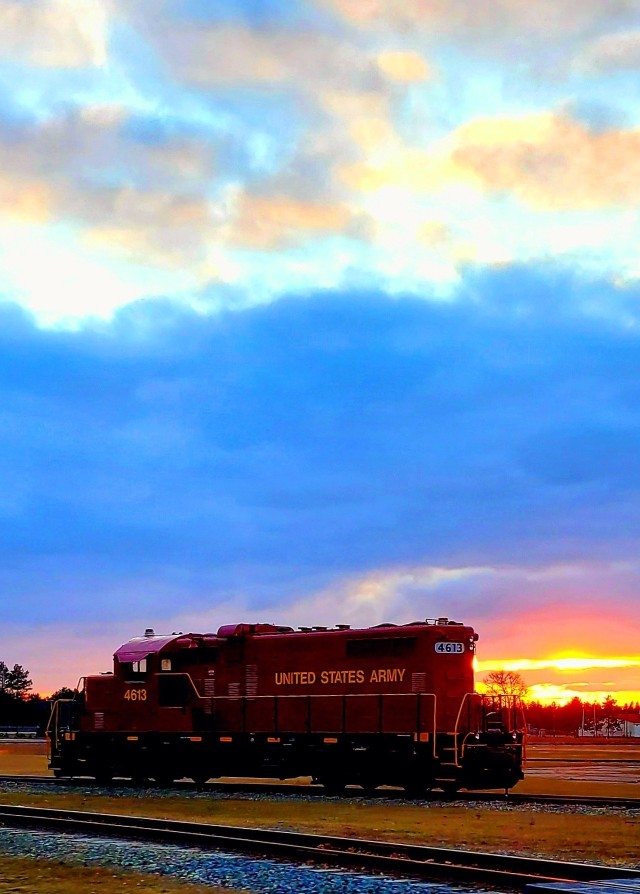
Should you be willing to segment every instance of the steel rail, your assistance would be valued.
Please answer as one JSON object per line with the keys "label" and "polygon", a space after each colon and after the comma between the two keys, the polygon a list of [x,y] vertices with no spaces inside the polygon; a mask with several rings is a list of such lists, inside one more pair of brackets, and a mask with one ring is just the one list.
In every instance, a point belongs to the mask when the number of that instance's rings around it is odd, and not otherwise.
{"label": "steel rail", "polygon": [[328,795],[321,785],[264,781],[239,782],[235,781],[213,781],[201,786],[186,780],[160,786],[153,782],[141,783],[120,777],[108,784],[98,782],[92,777],[57,778],[52,776],[24,775],[0,775],[0,783],[33,784],[42,784],[50,786],[59,786],[107,788],[139,788],[143,786],[164,791],[191,792],[195,789],[212,793],[241,794],[263,794],[342,798],[361,798],[385,800],[404,800],[409,804],[419,801],[446,802],[455,801],[469,801],[479,803],[508,803],[516,805],[536,804],[552,806],[562,806],[609,807],[621,809],[640,809],[640,794],[635,798],[587,796],[579,797],[556,795],[493,792],[483,791],[460,791],[452,795],[436,790],[427,792],[417,797],[408,795],[401,789],[389,787],[366,792],[356,786],[347,788],[341,793]]}
{"label": "steel rail", "polygon": [[517,889],[538,882],[624,880],[626,892],[640,891],[637,870],[593,864],[573,863],[544,859],[464,851],[453,849],[263,829],[171,821],[144,817],[0,805],[0,824],[6,827],[25,827],[118,838],[150,841],[190,847],[222,849],[255,853],[295,861],[301,860],[344,867],[381,871],[394,875],[498,885]]}

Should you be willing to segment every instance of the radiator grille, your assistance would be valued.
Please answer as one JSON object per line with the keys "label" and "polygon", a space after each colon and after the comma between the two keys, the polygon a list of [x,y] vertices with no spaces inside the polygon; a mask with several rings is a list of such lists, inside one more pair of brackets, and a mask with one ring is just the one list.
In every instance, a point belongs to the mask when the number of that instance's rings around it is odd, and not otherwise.
{"label": "radiator grille", "polygon": [[427,692],[426,683],[426,672],[416,672],[412,674],[412,692]]}
{"label": "radiator grille", "polygon": [[247,665],[245,669],[245,694],[248,696],[253,696],[257,695],[258,681],[258,672],[257,665]]}

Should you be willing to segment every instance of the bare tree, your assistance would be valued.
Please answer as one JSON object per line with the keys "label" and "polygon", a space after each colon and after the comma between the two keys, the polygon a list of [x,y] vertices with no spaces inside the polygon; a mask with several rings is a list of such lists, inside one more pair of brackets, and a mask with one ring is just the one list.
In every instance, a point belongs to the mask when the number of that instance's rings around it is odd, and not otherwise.
{"label": "bare tree", "polygon": [[516,696],[521,698],[525,698],[528,692],[528,688],[522,676],[518,672],[512,671],[494,671],[487,674],[483,681],[486,687],[487,694],[498,696]]}

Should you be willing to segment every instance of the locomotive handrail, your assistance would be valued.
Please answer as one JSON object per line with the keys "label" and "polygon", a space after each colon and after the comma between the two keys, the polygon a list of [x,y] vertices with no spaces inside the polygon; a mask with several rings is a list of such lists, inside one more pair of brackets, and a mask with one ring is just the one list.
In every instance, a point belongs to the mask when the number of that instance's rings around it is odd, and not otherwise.
{"label": "locomotive handrail", "polygon": [[466,735],[461,746],[458,745],[458,738],[460,734],[459,729],[463,711],[468,698],[470,703],[472,698],[482,699],[478,692],[466,692],[463,697],[458,711],[454,728],[454,763],[457,769],[463,765],[459,762],[463,759],[466,748]]}
{"label": "locomotive handrail", "polygon": [[[510,732],[523,734],[523,731],[518,729],[517,720],[518,711],[521,711],[524,722],[524,704],[521,698],[515,695],[489,695],[485,693],[471,692],[465,694],[462,699],[456,720],[454,735],[454,742],[456,767],[460,766],[458,759],[463,760],[467,745],[468,734],[464,737],[458,753],[458,746],[459,726],[466,700],[473,698],[478,699],[478,707],[483,708],[487,706],[494,707],[501,711],[505,709],[508,713],[508,724]],[[524,757],[524,738],[519,742]],[[467,732],[472,734],[472,729]],[[483,722],[485,717],[483,714]]]}
{"label": "locomotive handrail", "polygon": [[[339,731],[342,735],[347,735],[347,727],[345,706],[347,702],[355,698],[370,698],[379,701],[378,728],[376,732],[383,733],[383,721],[382,714],[384,699],[404,699],[411,698],[416,700],[417,712],[416,727],[412,732],[419,735],[422,731],[430,734],[433,755],[436,756],[436,710],[437,698],[434,693],[387,693],[371,693],[297,694],[226,696],[211,696],[205,697],[213,704],[221,702],[236,702],[244,705],[248,702],[264,700],[272,700],[274,704],[275,719],[274,732],[287,732],[278,728],[278,715],[277,708],[278,702],[293,699],[305,699],[307,703],[307,715],[305,723],[308,732],[311,728],[311,699],[340,700],[343,705],[341,729]],[[433,710],[430,728],[424,731],[420,713],[420,707],[423,698],[433,699]],[[243,726],[242,733],[247,732],[246,725],[246,712],[243,710]]]}
{"label": "locomotive handrail", "polygon": [[47,742],[48,758],[52,748],[58,749],[60,740],[59,716],[61,704],[67,703],[71,704],[75,702],[75,696],[74,698],[56,699],[53,703],[45,731],[45,735]]}
{"label": "locomotive handrail", "polygon": [[[236,702],[242,704],[242,732],[246,733],[246,704],[253,701],[272,700],[274,704],[274,732],[284,732],[278,729],[278,702],[293,699],[307,699],[307,713],[305,725],[311,731],[311,714],[312,708],[310,699],[340,699],[343,705],[341,734],[347,734],[346,709],[347,700],[358,698],[375,698],[379,701],[378,732],[383,733],[383,699],[404,699],[411,698],[416,700],[416,728],[412,731],[418,736],[424,732],[430,734],[432,752],[435,759],[437,753],[436,736],[436,724],[437,696],[433,693],[399,693],[395,692],[373,693],[334,693],[292,694],[242,695],[234,696],[226,695],[202,696],[190,673],[175,671],[163,673],[161,677],[186,677],[194,693],[198,700],[210,702],[212,707],[219,702]],[[433,708],[431,722],[426,730],[423,729],[421,706],[423,698],[433,699]]]}
{"label": "locomotive handrail", "polygon": [[186,677],[192,688],[195,693],[196,697],[200,700],[207,700],[211,698],[210,696],[201,695],[197,688],[195,683],[191,675],[187,672],[179,672],[163,672],[160,678],[161,679],[169,677]]}

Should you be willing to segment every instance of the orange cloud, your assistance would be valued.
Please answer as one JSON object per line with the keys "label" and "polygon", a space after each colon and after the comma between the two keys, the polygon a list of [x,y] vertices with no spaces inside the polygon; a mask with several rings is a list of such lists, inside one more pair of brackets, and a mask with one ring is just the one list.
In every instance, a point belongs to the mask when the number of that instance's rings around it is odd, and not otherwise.
{"label": "orange cloud", "polygon": [[0,218],[41,223],[49,219],[51,213],[52,199],[52,191],[45,183],[36,181],[27,181],[8,176],[0,176]]}
{"label": "orange cloud", "polygon": [[554,670],[562,671],[587,670],[598,668],[612,669],[636,667],[640,667],[640,658],[622,657],[608,658],[586,657],[563,657],[540,659],[516,659],[499,661],[495,660],[477,661],[478,672],[487,672],[495,670],[500,670],[521,672],[525,671]]}
{"label": "orange cloud", "polygon": [[229,227],[227,234],[229,241],[260,249],[272,249],[298,241],[307,233],[336,232],[346,232],[353,220],[353,214],[346,205],[304,202],[285,197],[277,197],[259,198],[246,196],[241,200],[237,217]]}
{"label": "orange cloud", "polygon": [[608,206],[635,206],[640,200],[640,129],[592,131],[579,122],[559,114],[546,113],[516,118],[480,118],[459,128],[446,140],[426,149],[408,147],[383,121],[367,128],[362,121],[352,128],[352,136],[367,155],[361,162],[341,167],[339,173],[346,185],[353,190],[371,192],[390,186],[400,186],[427,193],[461,185],[485,192],[510,193],[532,207],[545,210],[596,209]]}
{"label": "orange cloud", "polygon": [[403,82],[421,81],[427,78],[431,72],[430,68],[421,56],[415,52],[405,51],[386,51],[379,54],[376,61],[382,72],[393,80]]}
{"label": "orange cloud", "polygon": [[355,120],[388,119],[389,113],[389,106],[388,97],[381,93],[372,91],[364,92],[342,90],[338,91],[329,89],[319,92],[320,103],[323,108],[334,116],[348,120]]}
{"label": "orange cloud", "polygon": [[451,156],[454,164],[476,177],[480,186],[486,190],[511,192],[532,206],[551,209],[588,209],[611,205],[635,205],[640,199],[640,129],[593,132],[577,121],[556,114],[541,114],[515,119],[502,118],[477,120],[458,129],[454,138],[457,145]]}
{"label": "orange cloud", "polygon": [[457,167],[446,154],[429,152],[407,147],[394,135],[378,152],[372,153],[371,157],[362,162],[341,168],[339,174],[346,185],[352,189],[365,192],[371,192],[389,186],[403,186],[413,191],[432,192],[443,188],[452,182],[471,181],[473,176],[462,168]]}

